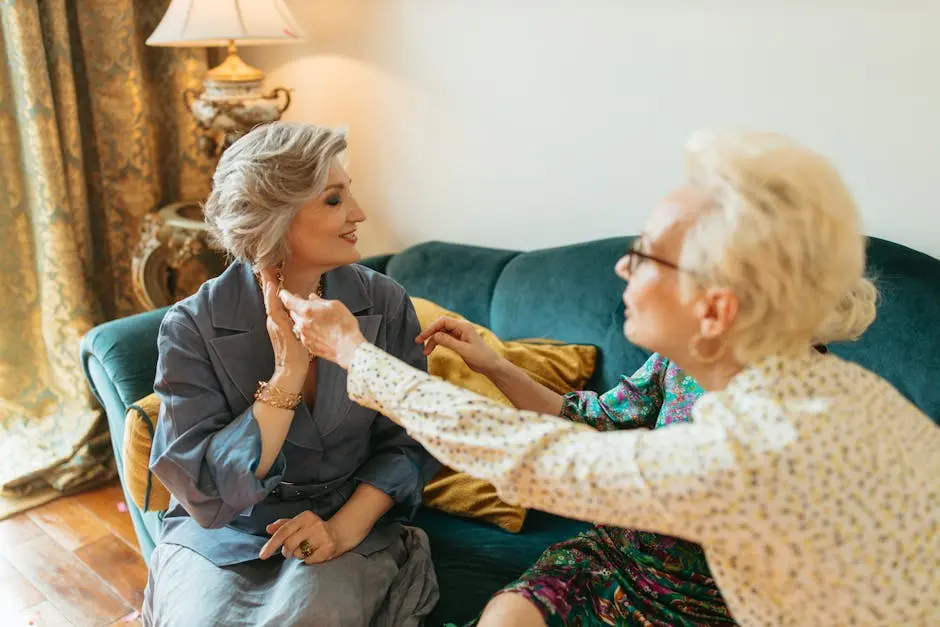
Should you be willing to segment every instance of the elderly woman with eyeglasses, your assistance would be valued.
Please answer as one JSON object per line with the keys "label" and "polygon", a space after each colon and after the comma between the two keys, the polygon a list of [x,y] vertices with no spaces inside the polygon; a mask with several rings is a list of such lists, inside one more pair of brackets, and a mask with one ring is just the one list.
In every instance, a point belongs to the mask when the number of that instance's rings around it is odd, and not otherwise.
{"label": "elderly woman with eyeglasses", "polygon": [[308,348],[348,369],[350,396],[395,418],[445,464],[494,482],[506,500],[597,523],[681,537],[701,545],[720,593],[736,621],[743,625],[934,625],[940,611],[937,477],[940,473],[940,433],[930,420],[884,380],[860,367],[812,349],[818,330],[863,277],[865,248],[855,203],[835,169],[821,156],[783,137],[756,133],[698,133],[686,146],[686,182],[664,199],[647,220],[638,255],[628,255],[616,265],[618,274],[627,280],[625,336],[633,342],[670,359],[705,391],[693,406],[691,421],[653,430],[602,431],[553,416],[498,405],[415,370],[365,342],[341,304],[280,292]]}
{"label": "elderly woman with eyeglasses", "polygon": [[[594,529],[549,547],[520,578],[506,586],[487,606],[480,619],[470,622],[485,627],[499,624],[566,626],[627,623],[658,627],[685,627],[730,625],[735,623],[711,574],[702,547],[689,541],[650,532],[598,524]],[[632,376],[624,376],[618,386],[606,393],[574,392],[562,396],[545,387],[486,345],[468,321],[445,317],[428,326],[419,337],[429,355],[439,344],[456,352],[473,369],[487,376],[520,409],[555,415],[605,431],[644,428],[655,429],[690,421],[694,403],[705,393],[699,383],[660,353],[652,355]],[[872,282],[863,278],[841,301],[813,338],[816,351],[827,352],[826,343],[853,340],[863,333],[874,319],[877,292]],[[643,238],[639,238],[627,254],[626,275],[634,275],[642,263],[655,263],[674,270],[682,270],[674,263],[643,251]]]}

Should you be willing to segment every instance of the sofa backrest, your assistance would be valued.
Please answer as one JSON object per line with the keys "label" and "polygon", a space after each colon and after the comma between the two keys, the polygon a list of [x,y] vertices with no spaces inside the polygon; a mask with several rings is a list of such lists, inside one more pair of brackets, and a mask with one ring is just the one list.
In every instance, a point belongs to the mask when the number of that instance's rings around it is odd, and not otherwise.
{"label": "sofa backrest", "polygon": [[[366,262],[401,283],[411,295],[426,298],[490,328],[503,339],[546,338],[598,346],[601,360],[589,387],[599,391],[613,387],[621,374],[629,374],[641,365],[648,354],[623,338],[623,282],[614,275],[613,266],[626,249],[631,238],[612,238],[552,249],[518,252],[435,242],[418,245],[393,256],[373,259]],[[830,350],[883,376],[940,425],[940,260],[888,241],[872,238],[869,244],[869,271],[881,293],[876,322],[858,342],[833,345]]]}
{"label": "sofa backrest", "polygon": [[[596,345],[600,353],[599,366],[589,387],[600,391],[614,387],[620,374],[632,373],[643,361],[647,354],[622,338],[622,283],[613,273],[613,265],[626,248],[630,238],[615,238],[532,252],[518,252],[442,243],[421,244],[396,255],[370,258],[364,262],[396,279],[413,295],[426,298],[493,329],[502,339],[545,338]],[[872,238],[869,247],[869,270],[881,292],[875,324],[858,342],[831,346],[834,353],[858,363],[884,377],[940,425],[940,260],[890,242]],[[93,390],[110,413],[122,415],[127,406],[152,391],[156,356],[156,336],[165,308],[105,323],[88,333],[82,343],[82,362]]]}

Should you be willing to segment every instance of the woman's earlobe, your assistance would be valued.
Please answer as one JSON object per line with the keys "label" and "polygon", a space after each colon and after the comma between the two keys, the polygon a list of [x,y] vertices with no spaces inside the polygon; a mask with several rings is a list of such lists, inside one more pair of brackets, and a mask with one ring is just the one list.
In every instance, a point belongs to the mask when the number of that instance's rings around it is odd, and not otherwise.
{"label": "woman's earlobe", "polygon": [[701,334],[704,339],[712,339],[721,335],[721,331],[720,326],[715,318],[705,318],[701,325]]}

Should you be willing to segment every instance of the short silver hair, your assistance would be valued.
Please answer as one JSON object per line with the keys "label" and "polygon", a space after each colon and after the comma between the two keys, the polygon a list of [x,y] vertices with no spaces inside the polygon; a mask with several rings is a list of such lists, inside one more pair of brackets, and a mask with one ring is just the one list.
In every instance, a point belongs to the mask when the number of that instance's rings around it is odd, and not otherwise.
{"label": "short silver hair", "polygon": [[876,293],[873,285],[864,279],[865,243],[855,202],[835,168],[824,157],[783,136],[769,133],[731,132],[698,132],[691,137],[686,148],[686,167],[689,183],[705,198],[706,208],[686,235],[680,260],[684,267],[696,269],[695,275],[683,275],[683,295],[689,298],[696,287],[723,286],[732,289],[739,301],[738,316],[728,335],[729,346],[739,362],[750,363],[771,354],[796,351],[811,341],[837,341],[855,338],[872,322]]}
{"label": "short silver hair", "polygon": [[284,236],[299,209],[323,192],[334,160],[346,150],[346,132],[308,124],[284,122],[273,122],[255,128],[237,140],[223,154],[213,175],[213,188],[204,206],[204,214],[210,235],[216,243],[234,258],[247,261],[259,270],[287,260],[290,253]]}

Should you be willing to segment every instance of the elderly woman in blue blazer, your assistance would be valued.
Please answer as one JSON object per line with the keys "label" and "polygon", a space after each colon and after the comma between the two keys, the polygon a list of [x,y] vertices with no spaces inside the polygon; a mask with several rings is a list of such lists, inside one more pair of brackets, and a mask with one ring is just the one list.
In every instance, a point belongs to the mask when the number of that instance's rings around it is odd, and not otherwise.
{"label": "elderly woman in blue blazer", "polygon": [[356,229],[366,216],[350,192],[350,180],[340,159],[347,145],[343,133],[310,125],[277,123],[256,128],[232,145],[221,158],[204,212],[212,235],[235,260],[226,271],[168,311],[160,329],[155,389],[163,402],[151,456],[151,469],[174,495],[151,564],[143,614],[145,625],[420,625],[439,595],[424,533],[404,525],[419,506],[423,487],[439,466],[427,452],[388,418],[348,400],[345,371],[326,360],[313,358],[295,334],[290,316],[276,296],[279,289],[340,300],[355,315],[365,337],[415,367],[426,369],[425,356],[414,340],[421,328],[408,298],[398,283],[358,265]]}

